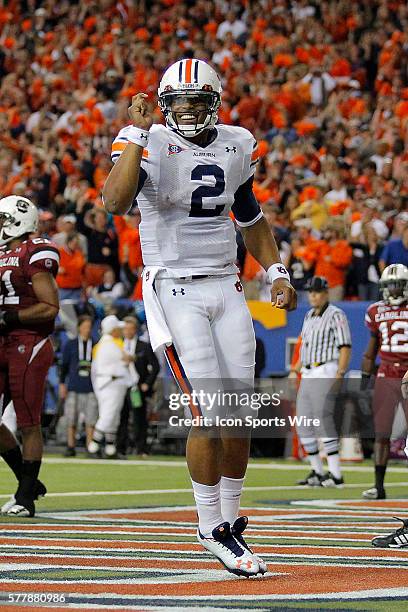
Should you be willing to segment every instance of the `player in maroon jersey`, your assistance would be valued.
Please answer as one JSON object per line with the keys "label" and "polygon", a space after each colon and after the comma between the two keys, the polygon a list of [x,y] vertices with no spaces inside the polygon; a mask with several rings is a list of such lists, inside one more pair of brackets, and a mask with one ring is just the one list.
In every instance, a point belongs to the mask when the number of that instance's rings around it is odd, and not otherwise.
{"label": "player in maroon jersey", "polygon": [[34,516],[35,511],[34,500],[40,495],[47,491],[38,478],[43,452],[41,429],[41,414],[47,374],[53,360],[53,350],[50,338],[59,307],[58,292],[55,280],[59,263],[59,254],[57,249],[50,241],[40,238],[30,240],[29,235],[37,230],[39,212],[30,200],[17,196],[9,196],[0,200],[0,397],[4,408],[9,399],[13,401],[17,419],[17,425],[22,435],[22,453],[14,437],[4,424],[0,426],[0,453],[17,477],[18,487],[13,500],[3,507],[2,511],[14,516]]}
{"label": "player in maroon jersey", "polygon": [[[371,305],[367,310],[365,320],[371,335],[362,363],[363,386],[372,373],[377,355],[379,356],[380,364],[375,381],[373,405],[375,436],[374,456],[375,462],[375,486],[362,494],[365,499],[385,499],[384,480],[389,455],[390,441],[395,411],[401,399],[401,381],[408,368],[408,268],[401,264],[393,264],[384,269],[380,281],[380,289],[382,293],[382,300]],[[405,402],[406,419],[408,423],[408,408]]]}

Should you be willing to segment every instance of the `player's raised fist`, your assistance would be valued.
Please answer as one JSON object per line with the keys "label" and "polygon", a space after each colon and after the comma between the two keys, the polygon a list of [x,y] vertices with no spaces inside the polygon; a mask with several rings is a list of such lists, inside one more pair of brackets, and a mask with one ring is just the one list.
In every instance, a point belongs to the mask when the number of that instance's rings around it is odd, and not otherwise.
{"label": "player's raised fist", "polygon": [[128,109],[128,114],[134,126],[142,129],[148,131],[153,123],[153,117],[148,108],[147,99],[147,94],[142,93],[138,93],[132,97],[132,101],[131,105]]}

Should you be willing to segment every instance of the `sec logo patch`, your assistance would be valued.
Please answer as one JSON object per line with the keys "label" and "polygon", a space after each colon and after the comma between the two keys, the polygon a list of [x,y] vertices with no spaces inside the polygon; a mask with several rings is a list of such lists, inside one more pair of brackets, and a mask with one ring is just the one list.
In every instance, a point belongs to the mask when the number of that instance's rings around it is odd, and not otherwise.
{"label": "sec logo patch", "polygon": [[26,349],[25,345],[21,344],[22,345],[19,345],[17,349],[20,354],[24,354]]}
{"label": "sec logo patch", "polygon": [[52,268],[52,260],[50,259],[45,259],[45,263],[44,261],[46,267],[48,268]]}

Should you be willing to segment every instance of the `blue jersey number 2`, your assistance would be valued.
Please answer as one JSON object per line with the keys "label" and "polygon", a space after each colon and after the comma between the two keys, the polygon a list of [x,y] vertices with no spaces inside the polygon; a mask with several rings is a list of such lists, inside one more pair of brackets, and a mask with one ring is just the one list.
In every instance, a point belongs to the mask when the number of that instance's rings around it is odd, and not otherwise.
{"label": "blue jersey number 2", "polygon": [[192,192],[191,199],[191,207],[189,217],[208,217],[219,216],[222,212],[224,208],[224,204],[219,204],[212,208],[203,208],[203,198],[213,198],[222,194],[225,189],[225,178],[223,169],[216,165],[198,165],[191,171],[191,180],[202,180],[204,176],[211,176],[215,178],[215,184],[211,186],[202,185],[198,187]]}

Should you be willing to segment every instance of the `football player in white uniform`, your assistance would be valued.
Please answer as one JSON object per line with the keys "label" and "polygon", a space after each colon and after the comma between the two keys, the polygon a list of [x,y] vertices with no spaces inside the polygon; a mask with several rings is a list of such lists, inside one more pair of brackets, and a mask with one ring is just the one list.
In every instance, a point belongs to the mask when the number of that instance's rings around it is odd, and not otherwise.
{"label": "football player in white uniform", "polygon": [[[103,198],[106,211],[123,216],[130,208],[136,199],[141,213],[140,233],[144,263],[143,293],[148,326],[153,351],[164,345],[169,364],[182,392],[252,387],[254,374],[255,342],[252,322],[237,274],[235,228],[230,216],[231,209],[249,251],[265,269],[271,286],[271,302],[280,308],[291,309],[296,308],[296,294],[289,281],[289,276],[280,259],[276,243],[252,191],[253,176],[258,155],[256,141],[248,131],[240,127],[216,124],[221,98],[221,84],[218,75],[205,61],[185,58],[166,69],[159,86],[158,99],[167,126],[154,125],[143,92],[134,96],[129,111],[131,124],[121,129],[112,146],[112,159],[115,163],[104,186]],[[225,414],[225,406],[212,407],[191,395],[189,405],[197,424],[191,428],[187,446],[187,460],[192,482],[199,520],[198,541],[217,557],[230,572],[246,576],[266,573],[266,564],[250,550],[242,536],[247,523],[247,517],[238,517],[240,499],[249,455],[250,440],[247,432],[210,427],[199,418],[206,415]]]}

